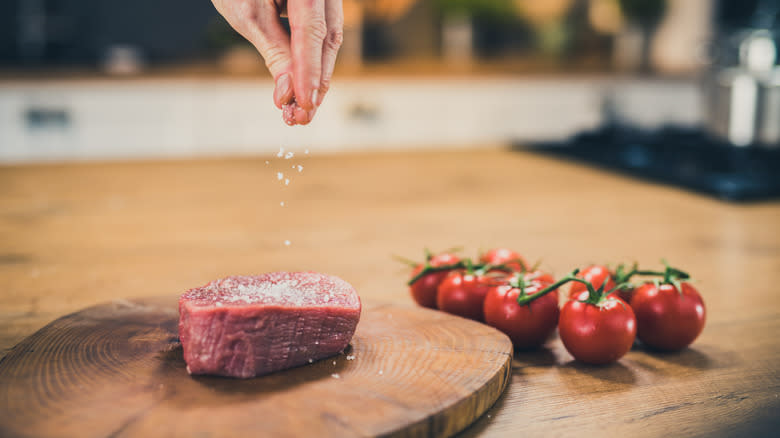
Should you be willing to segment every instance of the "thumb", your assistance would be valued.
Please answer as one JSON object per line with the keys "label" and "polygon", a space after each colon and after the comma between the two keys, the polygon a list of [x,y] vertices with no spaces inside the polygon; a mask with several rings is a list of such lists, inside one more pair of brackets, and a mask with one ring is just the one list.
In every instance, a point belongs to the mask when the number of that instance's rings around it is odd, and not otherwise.
{"label": "thumb", "polygon": [[292,75],[292,60],[290,44],[290,38],[280,22],[280,10],[275,2],[260,1],[234,2],[223,0],[214,0],[213,2],[219,12],[223,15],[230,25],[250,42],[256,48],[263,58],[268,69],[275,81],[274,102],[279,109],[293,99]]}

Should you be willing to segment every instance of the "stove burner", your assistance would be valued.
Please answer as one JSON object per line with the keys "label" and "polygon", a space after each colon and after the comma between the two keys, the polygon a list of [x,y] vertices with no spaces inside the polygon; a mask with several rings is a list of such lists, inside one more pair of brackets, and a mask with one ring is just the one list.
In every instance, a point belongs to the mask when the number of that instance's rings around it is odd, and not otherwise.
{"label": "stove burner", "polygon": [[638,177],[712,195],[728,201],[754,201],[780,199],[780,148],[736,147],[710,137],[699,129],[674,126],[666,126],[658,130],[651,131],[629,126],[611,124],[594,130],[581,133],[564,142],[546,142],[522,146],[518,143],[513,149],[528,150],[583,162],[621,172]]}

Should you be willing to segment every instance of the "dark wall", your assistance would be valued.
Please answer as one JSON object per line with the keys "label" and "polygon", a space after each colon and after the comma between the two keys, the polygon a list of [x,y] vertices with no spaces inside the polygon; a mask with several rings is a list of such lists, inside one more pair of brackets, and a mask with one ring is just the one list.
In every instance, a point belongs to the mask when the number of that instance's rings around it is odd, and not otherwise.
{"label": "dark wall", "polygon": [[[211,28],[221,21],[209,0],[0,0],[0,65],[89,65],[98,63],[108,48],[114,45],[130,45],[139,49],[148,62],[161,63],[200,57],[208,53],[209,44],[208,37]],[[30,7],[21,3],[33,1],[41,7],[31,7],[33,11],[40,10],[44,12],[45,39],[33,44],[37,49],[24,49],[23,25],[30,20],[25,16],[24,10],[31,11]]]}

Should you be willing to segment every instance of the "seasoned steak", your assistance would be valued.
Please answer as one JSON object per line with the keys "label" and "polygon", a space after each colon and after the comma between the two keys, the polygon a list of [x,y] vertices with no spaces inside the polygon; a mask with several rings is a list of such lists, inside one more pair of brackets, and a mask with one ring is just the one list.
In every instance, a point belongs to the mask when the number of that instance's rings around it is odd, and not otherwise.
{"label": "seasoned steak", "polygon": [[278,272],[255,276],[238,276],[217,280],[186,292],[179,298],[179,335],[188,372],[192,374],[208,374],[247,378],[293,367],[336,354],[346,348],[354,333],[360,316],[361,306],[359,297],[352,286],[338,277],[312,272]]}

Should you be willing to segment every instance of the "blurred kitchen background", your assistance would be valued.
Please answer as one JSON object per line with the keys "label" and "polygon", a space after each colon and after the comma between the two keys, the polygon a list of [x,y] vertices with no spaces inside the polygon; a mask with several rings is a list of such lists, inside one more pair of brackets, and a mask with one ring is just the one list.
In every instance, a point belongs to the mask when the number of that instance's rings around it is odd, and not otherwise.
{"label": "blurred kitchen background", "polygon": [[[776,190],[780,139],[780,71],[777,66],[780,0],[345,0],[345,36],[332,89],[311,126],[287,128],[271,99],[273,84],[260,56],[218,16],[209,0],[1,0],[0,5],[0,162],[13,162],[270,154],[283,147],[325,152],[344,150],[453,147],[505,144],[533,148],[652,177],[660,161],[678,163],[682,179],[704,191],[726,190],[724,197],[750,197],[756,187]],[[726,181],[712,182],[713,174],[743,173]]]}

